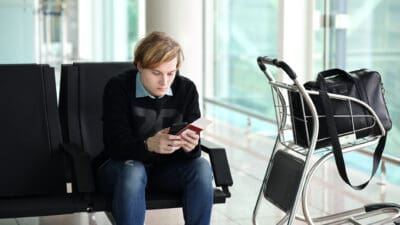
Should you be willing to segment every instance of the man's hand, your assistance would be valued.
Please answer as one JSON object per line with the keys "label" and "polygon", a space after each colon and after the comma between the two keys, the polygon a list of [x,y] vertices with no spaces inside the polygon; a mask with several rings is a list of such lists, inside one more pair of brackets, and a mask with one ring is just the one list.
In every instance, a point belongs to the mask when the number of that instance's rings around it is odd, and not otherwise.
{"label": "man's hand", "polygon": [[198,145],[199,141],[200,138],[198,134],[190,130],[187,130],[180,135],[182,139],[183,145],[182,143],[182,147],[186,153],[191,151]]}
{"label": "man's hand", "polygon": [[165,128],[157,133],[153,136],[148,138],[147,141],[147,147],[149,151],[161,154],[170,154],[181,148],[184,142],[183,141],[181,137],[179,136],[168,134],[170,128]]}

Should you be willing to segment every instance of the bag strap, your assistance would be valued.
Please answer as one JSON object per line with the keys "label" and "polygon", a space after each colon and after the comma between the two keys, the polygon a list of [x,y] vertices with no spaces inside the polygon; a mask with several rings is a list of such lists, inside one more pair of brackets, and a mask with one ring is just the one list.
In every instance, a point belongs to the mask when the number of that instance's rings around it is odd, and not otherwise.
{"label": "bag strap", "polygon": [[382,156],[386,141],[386,136],[382,136],[379,141],[377,146],[374,152],[373,165],[370,178],[365,182],[359,185],[352,185],[348,177],[341,147],[339,142],[336,124],[334,120],[333,111],[330,99],[328,95],[326,83],[324,76],[319,74],[317,80],[320,86],[319,94],[326,117],[328,130],[330,137],[334,156],[337,168],[340,175],[343,180],[351,187],[356,190],[361,190],[365,188],[369,183],[375,174],[377,170],[382,157]]}

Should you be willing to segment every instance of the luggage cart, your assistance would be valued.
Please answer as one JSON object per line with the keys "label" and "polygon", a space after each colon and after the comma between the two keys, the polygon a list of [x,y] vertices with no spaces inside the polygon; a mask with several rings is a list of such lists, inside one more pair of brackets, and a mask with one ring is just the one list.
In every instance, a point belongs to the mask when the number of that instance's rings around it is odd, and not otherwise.
{"label": "luggage cart", "polygon": [[[285,62],[265,57],[259,57],[257,61],[259,66],[269,81],[271,87],[276,115],[277,127],[277,135],[275,143],[253,212],[252,223],[257,225],[257,217],[261,201],[263,197],[283,211],[285,215],[277,224],[291,224],[297,219],[311,225],[316,224],[374,224],[378,225],[385,224],[393,224],[400,225],[400,206],[392,203],[382,203],[366,205],[359,208],[325,216],[312,218],[308,209],[307,196],[310,181],[317,170],[325,162],[333,157],[333,153],[330,147],[316,148],[316,144],[318,140],[319,118],[325,115],[318,115],[311,96],[318,95],[317,91],[306,90],[298,81],[295,73]],[[376,145],[381,137],[386,135],[384,127],[373,109],[363,102],[351,97],[329,93],[329,98],[347,102],[349,106],[353,104],[359,104],[367,110],[374,121],[374,126],[379,126],[380,135],[369,136],[354,140],[340,141],[343,153]],[[300,120],[304,121],[311,120],[312,128],[308,128],[308,123],[305,122],[305,131],[309,141],[306,146],[296,143],[292,122],[293,118],[290,98],[294,93],[301,97],[301,106],[311,114],[303,114]],[[276,66],[284,71],[295,84],[290,84],[276,80],[267,69],[266,65]],[[303,216],[296,216],[296,208],[301,200]],[[351,114],[345,116],[352,118],[356,116]],[[312,161],[312,157],[317,157],[317,160]],[[338,134],[339,137],[349,134]],[[353,133],[358,131],[353,129]]]}

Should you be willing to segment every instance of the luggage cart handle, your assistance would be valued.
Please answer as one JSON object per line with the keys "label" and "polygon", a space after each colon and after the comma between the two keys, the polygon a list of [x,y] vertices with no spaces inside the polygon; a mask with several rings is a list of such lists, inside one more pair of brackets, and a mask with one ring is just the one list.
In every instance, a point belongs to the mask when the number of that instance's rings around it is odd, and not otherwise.
{"label": "luggage cart handle", "polygon": [[265,64],[272,65],[273,65],[284,70],[292,80],[295,80],[297,77],[296,73],[294,72],[290,66],[283,61],[278,61],[280,60],[270,58],[266,56],[262,57],[261,56],[256,59],[261,70],[264,72],[266,71],[266,67]]}
{"label": "luggage cart handle", "polygon": [[377,204],[372,204],[366,205],[364,206],[365,212],[369,212],[375,210],[386,208],[400,208],[400,205],[393,203],[375,203]]}

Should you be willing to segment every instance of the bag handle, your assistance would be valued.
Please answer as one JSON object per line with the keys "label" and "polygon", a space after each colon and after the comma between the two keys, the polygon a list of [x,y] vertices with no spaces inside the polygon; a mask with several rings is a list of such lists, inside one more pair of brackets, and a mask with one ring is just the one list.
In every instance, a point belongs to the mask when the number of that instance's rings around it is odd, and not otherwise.
{"label": "bag handle", "polygon": [[322,71],[318,73],[318,77],[321,76],[324,78],[327,78],[331,76],[338,75],[343,75],[350,79],[354,81],[354,77],[349,73],[348,72],[338,68],[332,68],[334,69],[330,69],[323,71]]}
{"label": "bag handle", "polygon": [[[333,111],[331,101],[328,95],[326,82],[324,75],[318,74],[317,82],[320,86],[319,94],[326,117],[328,130],[330,137],[334,156],[336,165],[339,173],[342,179],[351,187],[356,190],[361,190],[365,188],[369,183],[375,174],[377,170],[382,157],[382,156],[386,141],[386,135],[381,137],[376,148],[374,152],[373,165],[370,178],[365,182],[359,185],[352,185],[348,177],[342,151],[339,140],[335,121],[334,120]],[[329,74],[328,72],[324,74]]]}
{"label": "bag handle", "polygon": [[[358,82],[359,78],[358,76],[354,76],[354,74],[348,73],[348,72],[338,68],[332,68],[334,69],[329,69],[318,73],[317,82],[317,86],[321,87],[322,84],[321,83],[323,80],[326,84],[325,79],[331,76],[337,75],[340,76],[344,76],[350,80],[352,81],[352,82],[355,86],[359,95],[360,99],[368,104],[369,102],[369,100],[367,99],[363,99],[368,96],[367,95],[365,92],[364,88],[360,87],[360,83]],[[325,87],[327,87],[325,83]]]}

